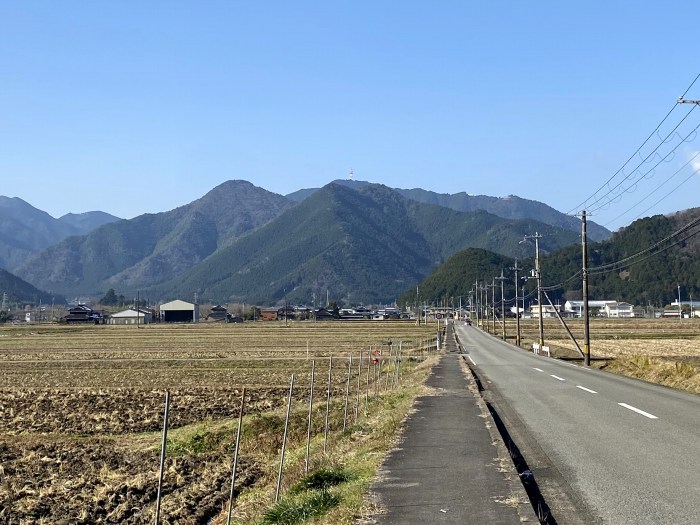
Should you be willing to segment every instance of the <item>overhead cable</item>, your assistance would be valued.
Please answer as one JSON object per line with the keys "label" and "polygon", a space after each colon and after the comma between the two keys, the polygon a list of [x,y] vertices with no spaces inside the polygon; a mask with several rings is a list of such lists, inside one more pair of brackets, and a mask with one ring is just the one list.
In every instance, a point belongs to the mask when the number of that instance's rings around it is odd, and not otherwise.
{"label": "overhead cable", "polygon": [[[671,108],[661,121],[635,151],[609,179],[604,183],[592,194],[578,205],[567,213],[571,214],[585,208],[587,203],[592,199],[612,181],[630,162],[642,149],[647,143],[657,132],[677,107],[679,103],[675,102]],[[700,77],[699,73],[685,91],[681,97],[684,98],[687,93]]]}

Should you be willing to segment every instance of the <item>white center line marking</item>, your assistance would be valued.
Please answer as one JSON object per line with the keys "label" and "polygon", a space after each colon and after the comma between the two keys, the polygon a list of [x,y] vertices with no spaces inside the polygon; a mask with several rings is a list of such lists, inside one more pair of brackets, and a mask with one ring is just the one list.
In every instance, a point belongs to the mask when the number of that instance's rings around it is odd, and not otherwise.
{"label": "white center line marking", "polygon": [[597,392],[588,388],[584,387],[580,385],[577,385],[577,389],[578,388],[585,391],[593,394],[597,394]]}
{"label": "white center line marking", "polygon": [[545,372],[541,369],[539,368],[534,368],[534,370],[541,372]]}
{"label": "white center line marking", "polygon": [[472,364],[476,366],[476,364],[470,355],[467,356],[469,360],[470,360]]}
{"label": "white center line marking", "polygon": [[621,406],[637,413],[646,417],[650,419],[658,419],[658,417],[654,415],[637,408],[632,406],[625,403],[617,403]]}
{"label": "white center line marking", "polygon": [[550,376],[560,381],[565,381],[566,379],[560,377],[552,374]]}

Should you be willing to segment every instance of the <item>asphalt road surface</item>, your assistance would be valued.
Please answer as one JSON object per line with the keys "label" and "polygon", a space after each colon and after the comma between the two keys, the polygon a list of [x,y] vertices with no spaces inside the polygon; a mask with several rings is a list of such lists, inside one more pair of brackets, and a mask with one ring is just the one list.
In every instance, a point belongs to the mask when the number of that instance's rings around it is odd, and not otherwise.
{"label": "asphalt road surface", "polygon": [[454,324],[469,363],[484,387],[486,399],[494,405],[535,476],[558,524],[574,523],[622,525],[700,524],[700,397],[671,389],[532,354],[514,347],[458,321]]}

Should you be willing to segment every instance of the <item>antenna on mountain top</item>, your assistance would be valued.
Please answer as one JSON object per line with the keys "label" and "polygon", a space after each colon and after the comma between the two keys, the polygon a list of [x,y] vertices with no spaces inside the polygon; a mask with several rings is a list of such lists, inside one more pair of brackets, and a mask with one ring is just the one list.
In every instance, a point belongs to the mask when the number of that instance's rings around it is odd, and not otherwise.
{"label": "antenna on mountain top", "polygon": [[348,176],[348,180],[353,180],[354,174],[353,170],[354,169],[350,168]]}

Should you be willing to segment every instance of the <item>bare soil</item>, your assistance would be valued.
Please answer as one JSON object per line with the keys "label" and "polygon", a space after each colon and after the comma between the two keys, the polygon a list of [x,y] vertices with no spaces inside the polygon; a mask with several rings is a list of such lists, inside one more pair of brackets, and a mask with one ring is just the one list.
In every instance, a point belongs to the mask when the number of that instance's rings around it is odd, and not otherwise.
{"label": "bare soil", "polygon": [[[246,386],[246,415],[251,418],[237,474],[236,492],[268,480],[272,473],[263,470],[259,460],[262,454],[276,454],[281,442],[279,414],[287,399],[290,374],[296,374],[295,402],[302,405],[309,396],[311,361],[316,363],[315,389],[320,399],[324,398],[330,356],[333,355],[331,394],[335,397],[344,391],[350,354],[355,360],[371,349],[386,354],[390,341],[403,341],[406,357],[434,332],[432,328],[390,323],[298,325],[288,327],[276,323],[252,325],[224,325],[154,326],[141,329],[101,326],[79,327],[37,326],[0,328],[0,523],[10,525],[61,524],[146,524],[154,522],[158,475],[160,442],[166,389],[171,392],[170,426],[161,513],[162,524],[209,524],[228,503],[234,435],[242,390]],[[305,422],[305,410],[296,415],[298,428]],[[353,365],[352,387],[356,387],[357,369]]]}

